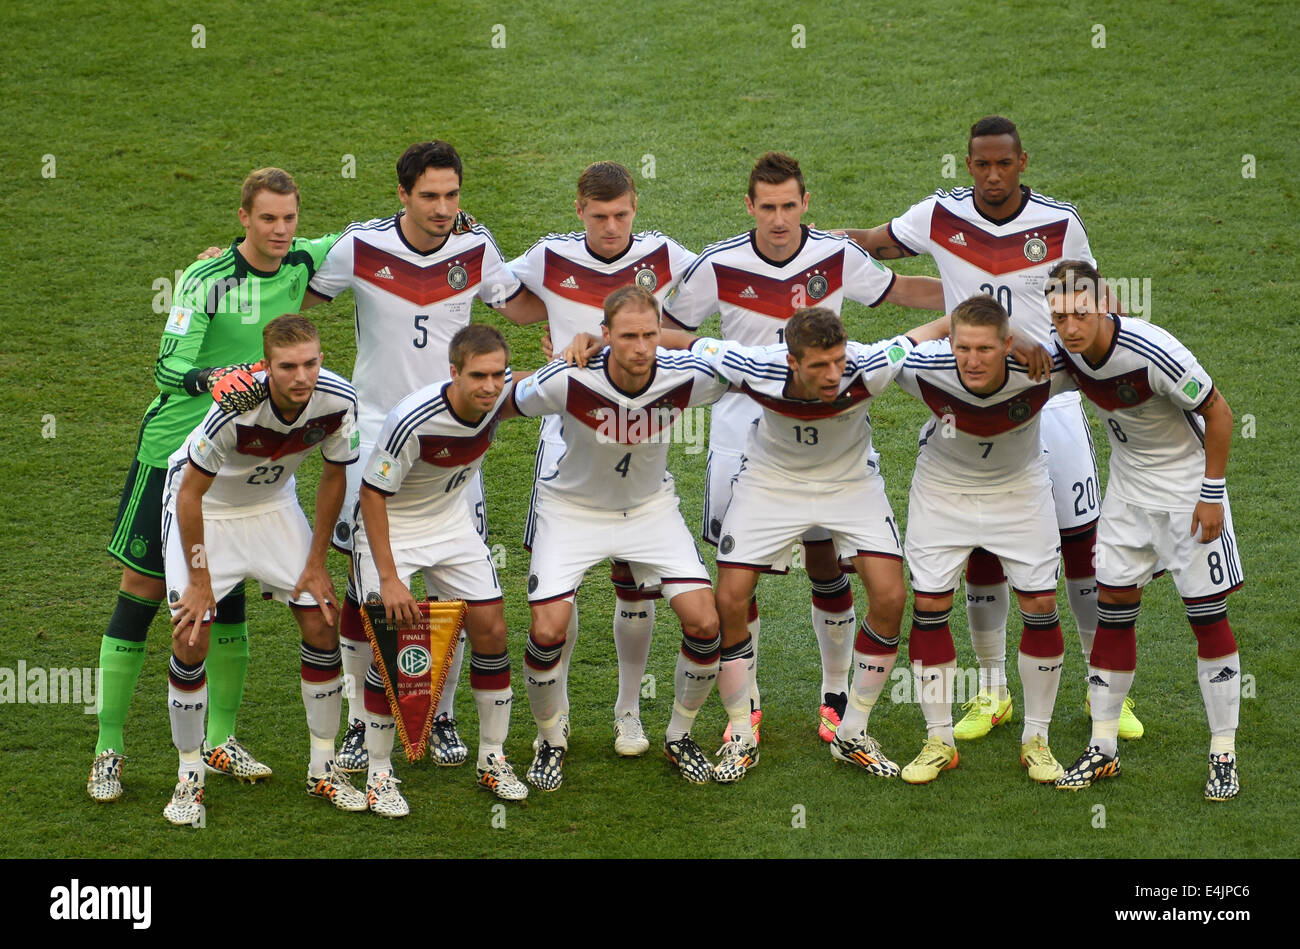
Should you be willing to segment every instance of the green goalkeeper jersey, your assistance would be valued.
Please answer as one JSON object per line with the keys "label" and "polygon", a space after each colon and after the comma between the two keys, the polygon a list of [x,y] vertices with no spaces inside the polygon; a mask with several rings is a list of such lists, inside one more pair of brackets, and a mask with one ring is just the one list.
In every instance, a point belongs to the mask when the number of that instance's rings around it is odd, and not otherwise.
{"label": "green goalkeeper jersey", "polygon": [[141,464],[166,468],[168,457],[203,419],[213,402],[209,393],[199,390],[197,376],[200,369],[255,362],[263,357],[262,330],[267,323],[279,315],[299,312],[310,279],[339,235],[334,234],[315,239],[295,238],[285,259],[273,274],[253,269],[232,247],[219,257],[195,262],[184,273],[163,330],[154,376],[159,392],[143,419],[137,457]]}

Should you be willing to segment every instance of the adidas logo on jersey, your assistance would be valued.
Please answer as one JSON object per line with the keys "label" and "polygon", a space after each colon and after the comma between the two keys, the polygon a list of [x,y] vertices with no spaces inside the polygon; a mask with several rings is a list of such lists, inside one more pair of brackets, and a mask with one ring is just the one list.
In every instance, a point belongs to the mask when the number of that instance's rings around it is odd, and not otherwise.
{"label": "adidas logo on jersey", "polygon": [[739,295],[740,298],[745,299],[757,299],[758,295],[752,286],[747,286]]}
{"label": "adidas logo on jersey", "polygon": [[967,246],[967,242],[962,232],[959,232],[949,238],[949,242],[959,246]]}
{"label": "adidas logo on jersey", "polygon": [[435,457],[440,458],[446,457],[450,457],[451,454],[449,448],[445,447],[436,453]]}
{"label": "adidas logo on jersey", "polygon": [[396,279],[386,264],[383,268],[375,272],[374,276],[377,278],[391,280]]}
{"label": "adidas logo on jersey", "polygon": [[571,274],[565,280],[561,282],[560,286],[569,289],[578,289],[578,283]]}

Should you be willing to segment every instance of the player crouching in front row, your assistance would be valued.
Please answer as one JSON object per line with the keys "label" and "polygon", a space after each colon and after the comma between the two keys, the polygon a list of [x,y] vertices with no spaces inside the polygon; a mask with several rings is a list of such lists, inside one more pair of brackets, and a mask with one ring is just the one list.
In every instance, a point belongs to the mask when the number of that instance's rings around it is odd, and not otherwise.
{"label": "player crouching in front row", "polygon": [[[312,322],[292,314],[273,319],[264,329],[265,380],[270,396],[249,412],[226,411],[215,405],[169,462],[162,527],[173,643],[168,697],[173,741],[179,753],[179,781],[163,816],[174,825],[195,825],[204,815],[204,767],[200,758],[207,696],[205,669],[211,619],[216,603],[247,577],[259,580],[265,593],[289,604],[302,634],[302,692],[310,737],[307,794],[327,799],[344,811],[365,811],[366,798],[333,763],[343,694],[336,616],[337,598],[325,564],[330,535],[343,499],[346,466],[357,460],[356,399],[351,384],[322,367],[319,336]],[[323,461],[313,531],[297,502],[293,473],[319,445]]]}
{"label": "player crouching in front row", "polygon": [[1052,313],[1054,339],[1077,386],[1097,408],[1111,445],[1110,475],[1097,532],[1098,629],[1089,660],[1088,690],[1094,720],[1088,748],[1055,784],[1060,789],[1077,790],[1120,773],[1117,738],[1121,710],[1134,678],[1136,663],[1136,624],[1143,588],[1162,564],[1171,573],[1197,640],[1199,682],[1211,733],[1206,799],[1228,800],[1240,793],[1235,748],[1242,670],[1236,641],[1227,619],[1226,596],[1244,583],[1224,481],[1234,416],[1195,357],[1168,332],[1147,322],[1107,313],[1099,304],[1099,274],[1087,263],[1066,259],[1050,270],[1045,290]]}

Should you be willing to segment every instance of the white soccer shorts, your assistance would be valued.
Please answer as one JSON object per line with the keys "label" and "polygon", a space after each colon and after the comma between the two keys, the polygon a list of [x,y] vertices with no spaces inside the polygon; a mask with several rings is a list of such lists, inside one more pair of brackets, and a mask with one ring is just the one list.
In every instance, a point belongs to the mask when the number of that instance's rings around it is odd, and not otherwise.
{"label": "white soccer shorts", "polygon": [[[744,454],[721,449],[711,450],[708,455],[705,484],[705,501],[702,520],[701,535],[702,539],[714,546],[718,546],[722,533],[722,527],[731,503],[735,480],[741,470]],[[818,526],[809,528],[800,538],[805,542],[824,542],[831,539],[830,531]]]}
{"label": "white soccer shorts", "polygon": [[749,467],[738,476],[722,530],[717,556],[718,564],[788,573],[794,541],[807,538],[809,528],[822,528],[832,541],[841,560],[864,555],[902,559],[897,523],[886,494],[883,479],[873,472],[858,481],[845,483],[807,483],[780,486]]}
{"label": "white soccer shorts", "polygon": [[[312,531],[305,516],[295,502],[272,510],[243,517],[204,519],[204,549],[214,598],[219,601],[245,579],[255,579],[260,583],[263,595],[296,606],[309,607],[318,605],[311,594],[304,591],[297,600],[289,598],[306,565],[311,545]],[[177,599],[189,584],[189,564],[197,552],[184,552],[175,514],[165,510],[163,516],[163,537],[165,549],[165,571],[169,603]]]}
{"label": "white soccer shorts", "polygon": [[1229,503],[1225,496],[1223,533],[1216,541],[1205,544],[1190,536],[1193,508],[1172,512],[1151,510],[1132,505],[1108,493],[1103,503],[1095,554],[1098,583],[1115,588],[1144,587],[1161,568],[1168,570],[1181,597],[1189,599],[1226,595],[1242,585],[1244,574],[1237,548]]}
{"label": "white soccer shorts", "polygon": [[536,527],[532,543],[528,595],[531,604],[566,598],[575,592],[588,568],[606,559],[627,560],[637,585],[644,590],[662,583],[664,599],[670,600],[677,594],[696,587],[710,585],[708,574],[691,534],[680,514],[678,497],[671,492],[663,492],[649,501],[627,511],[604,511],[576,506],[542,492],[535,507]]}
{"label": "white soccer shorts", "polygon": [[1099,518],[1101,490],[1091,432],[1078,392],[1061,393],[1048,401],[1041,412],[1040,425],[1040,441],[1047,454],[1048,470],[1052,485],[1058,531],[1065,532],[1085,526]]}
{"label": "white soccer shorts", "polygon": [[[488,549],[469,518],[461,515],[430,524],[428,533],[418,538],[402,537],[389,538],[398,578],[409,588],[411,576],[421,570],[429,594],[448,599],[460,599],[472,604],[490,603],[502,600],[502,592],[497,574]],[[359,598],[362,603],[380,594],[380,581],[363,523],[355,534],[353,563]]]}
{"label": "white soccer shorts", "polygon": [[906,549],[912,587],[917,593],[939,594],[954,591],[971,552],[981,546],[999,557],[1014,590],[1027,594],[1055,593],[1057,585],[1060,544],[1051,488],[1048,483],[991,494],[964,494],[922,486],[915,479],[910,490]]}

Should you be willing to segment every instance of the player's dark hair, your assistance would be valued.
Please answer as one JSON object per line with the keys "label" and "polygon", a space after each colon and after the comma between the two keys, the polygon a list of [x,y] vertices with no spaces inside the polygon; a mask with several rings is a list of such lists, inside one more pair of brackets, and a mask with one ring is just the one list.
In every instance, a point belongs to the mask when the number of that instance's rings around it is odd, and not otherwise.
{"label": "player's dark hair", "polygon": [[798,360],[802,360],[806,351],[811,348],[825,350],[846,342],[847,335],[841,320],[833,311],[824,307],[810,307],[797,310],[786,323],[785,339],[789,352]]}
{"label": "player's dark hair", "polygon": [[601,323],[612,330],[612,318],[623,309],[643,309],[654,313],[658,319],[660,312],[658,302],[653,294],[637,284],[629,284],[615,290],[605,298],[603,307],[604,315]]}
{"label": "player's dark hair", "polygon": [[610,161],[600,161],[588,165],[579,176],[577,187],[577,201],[584,206],[589,200],[611,201],[630,193],[635,199],[636,191],[635,182],[629,169],[619,163]]}
{"label": "player's dark hair", "polygon": [[455,148],[445,141],[436,140],[411,145],[397,161],[397,171],[399,183],[406,192],[411,193],[417,180],[428,167],[454,169],[459,183],[462,179],[462,162]]}
{"label": "player's dark hair", "polygon": [[1010,334],[1010,327],[1008,314],[995,298],[987,294],[976,294],[963,301],[954,308],[950,314],[951,324],[954,333],[957,325],[972,326],[985,326],[994,328],[1001,339],[1006,340]]}
{"label": "player's dark hair", "polygon": [[771,151],[759,158],[750,173],[747,193],[752,201],[756,195],[756,184],[760,182],[771,184],[780,184],[792,178],[798,182],[800,195],[805,193],[804,179],[798,162],[793,158],[783,153]]}
{"label": "player's dark hair", "polygon": [[1107,290],[1097,269],[1086,261],[1078,260],[1060,260],[1050,270],[1044,285],[1044,292],[1047,297],[1059,294],[1071,297],[1081,292],[1089,293],[1092,300],[1101,305],[1108,297]]}
{"label": "player's dark hair", "polygon": [[511,354],[510,348],[502,333],[495,327],[485,324],[472,323],[462,328],[452,337],[448,349],[449,360],[458,372],[462,371],[470,358],[499,351],[504,351],[507,365]]}
{"label": "player's dark hair", "polygon": [[252,171],[244,180],[241,190],[241,209],[251,213],[253,200],[257,194],[265,189],[281,195],[293,194],[300,202],[300,196],[296,183],[290,174],[280,168],[268,167]]}
{"label": "player's dark hair", "polygon": [[1018,130],[1014,122],[1002,116],[985,116],[971,126],[968,142],[968,156],[970,152],[970,142],[979,137],[990,136],[1011,135],[1017,154],[1023,151]]}
{"label": "player's dark hair", "polygon": [[319,333],[315,325],[308,319],[298,314],[285,314],[272,319],[263,329],[263,350],[265,357],[269,360],[273,349],[286,347],[314,341],[319,343]]}

